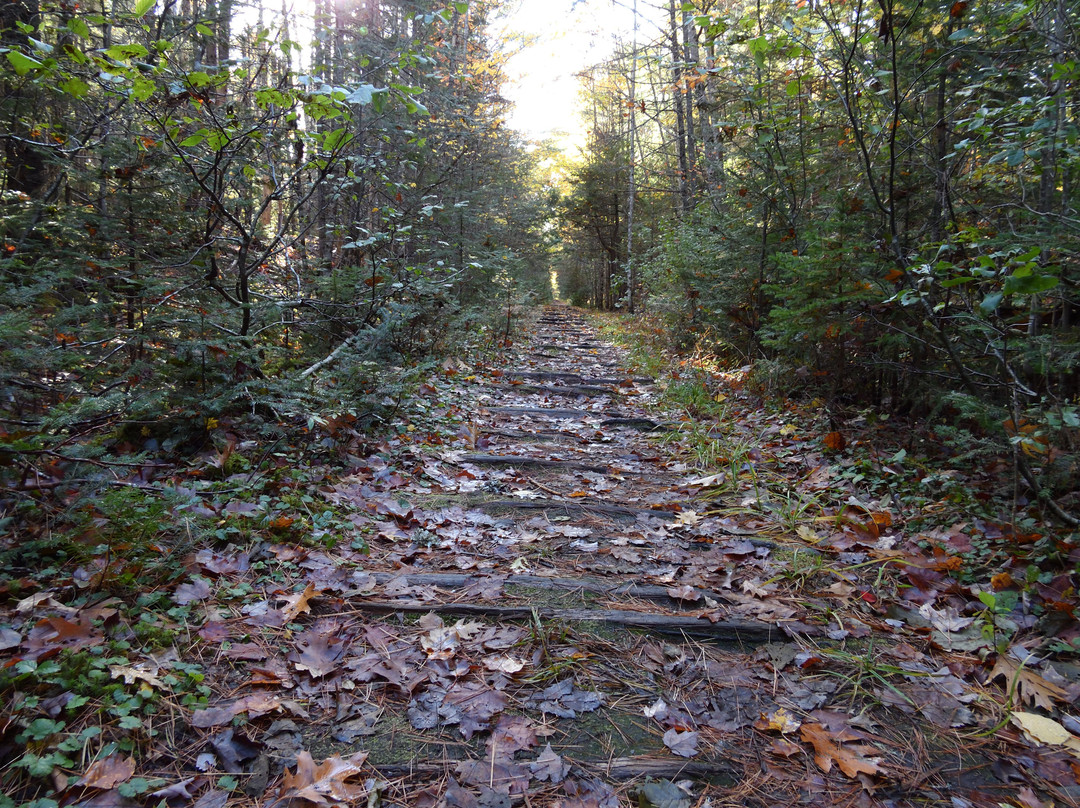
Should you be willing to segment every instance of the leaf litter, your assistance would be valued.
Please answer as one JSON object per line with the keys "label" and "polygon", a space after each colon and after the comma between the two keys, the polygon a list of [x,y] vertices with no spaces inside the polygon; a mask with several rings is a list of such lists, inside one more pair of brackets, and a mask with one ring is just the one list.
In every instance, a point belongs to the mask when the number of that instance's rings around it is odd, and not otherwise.
{"label": "leaf litter", "polygon": [[[996,805],[994,790],[1023,783],[1026,804],[1068,803],[1075,792],[1080,723],[1066,711],[1080,694],[1071,670],[1038,645],[1022,604],[1000,591],[977,590],[962,574],[961,557],[976,530],[992,536],[996,527],[973,520],[909,533],[894,501],[861,493],[831,459],[844,450],[834,429],[819,440],[787,414],[752,409],[736,374],[724,380],[741,428],[760,437],[748,458],[762,474],[783,476],[807,508],[794,525],[768,487],[756,491],[745,468],[717,472],[686,460],[683,445],[604,422],[636,418],[681,423],[652,409],[657,393],[647,383],[612,384],[610,394],[586,398],[555,380],[538,396],[521,385],[490,385],[503,371],[488,365],[464,368],[455,363],[424,382],[434,410],[402,413],[416,429],[350,449],[346,468],[311,469],[306,508],[325,507],[343,541],[302,533],[303,509],[273,511],[267,501],[218,500],[209,486],[186,511],[226,526],[262,524],[248,544],[224,541],[194,550],[165,596],[190,628],[170,658],[120,654],[137,633],[120,605],[76,598],[74,590],[43,581],[8,606],[0,636],[4,664],[33,671],[64,655],[108,652],[103,674],[164,719],[119,721],[91,759],[24,757],[70,803],[92,790],[99,806],[157,796],[173,807],[216,808],[241,793],[265,805],[503,805],[527,798],[568,806],[726,804],[897,803]],[[61,731],[90,732],[71,687],[55,684],[13,701],[5,714],[7,738],[47,749]],[[682,628],[664,634],[663,621],[676,616],[718,625],[737,618],[770,626],[775,640],[758,648],[700,641]],[[626,355],[583,349],[544,363],[542,370],[610,377]],[[594,341],[581,317],[556,307],[541,315],[534,336],[541,343]],[[1068,579],[1034,582],[1026,596],[1066,614]],[[639,634],[613,628],[604,616],[612,608],[654,615],[661,626]],[[521,468],[460,462],[477,449],[556,464]],[[633,515],[557,506],[583,502],[634,507]],[[993,733],[995,765],[985,772],[964,755],[986,755],[987,732]],[[543,507],[485,511],[484,501],[517,499]],[[505,357],[507,367],[538,367],[525,350]],[[547,617],[555,601],[578,616],[569,621]],[[532,578],[524,594],[506,581],[526,570]],[[587,463],[606,472],[559,468],[557,462]],[[203,484],[195,478],[171,483],[175,492]],[[1058,637],[1080,636],[1064,621]],[[813,770],[792,778],[794,762]]]}

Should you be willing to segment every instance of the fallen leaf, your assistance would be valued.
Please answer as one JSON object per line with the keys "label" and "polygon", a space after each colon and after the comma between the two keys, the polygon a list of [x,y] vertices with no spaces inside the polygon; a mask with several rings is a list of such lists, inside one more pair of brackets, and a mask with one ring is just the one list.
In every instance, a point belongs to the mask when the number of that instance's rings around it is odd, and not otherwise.
{"label": "fallen leaf", "polygon": [[689,808],[694,803],[685,792],[672,782],[665,780],[645,783],[638,788],[638,805],[642,808]]}
{"label": "fallen leaf", "polygon": [[663,742],[673,754],[683,757],[690,758],[698,753],[698,748],[699,734],[695,731],[685,731],[681,732],[673,728],[666,731],[663,737]]}
{"label": "fallen leaf", "polygon": [[156,676],[156,667],[154,673],[144,670],[137,666],[132,667],[119,665],[113,665],[109,667],[110,675],[113,679],[122,678],[126,684],[133,684],[137,681],[141,681],[155,688],[162,689],[166,689],[166,685]]}
{"label": "fallen leaf", "polygon": [[658,699],[654,704],[644,707],[643,710],[645,717],[650,718],[656,718],[661,721],[667,714],[669,708],[662,699]]}
{"label": "fallen leaf", "polygon": [[692,526],[697,524],[702,519],[701,515],[693,511],[680,511],[676,516],[674,523],[677,526]]}
{"label": "fallen leaf", "polygon": [[364,784],[349,781],[362,775],[361,766],[366,759],[368,753],[360,753],[346,760],[333,756],[316,765],[309,751],[302,751],[298,756],[295,772],[285,771],[278,792],[278,805],[297,805],[312,804],[320,806],[343,806],[354,805],[367,797],[367,789]]}
{"label": "fallen leaf", "polygon": [[844,774],[853,779],[857,778],[859,774],[874,775],[881,771],[880,765],[874,760],[866,758],[865,754],[874,754],[875,750],[865,744],[844,744],[822,724],[808,723],[801,726],[801,737],[803,741],[811,743],[815,751],[814,760],[824,773],[829,773],[834,761]]}
{"label": "fallen leaf", "polygon": [[500,672],[512,675],[519,672],[525,667],[525,663],[521,660],[508,656],[489,656],[482,659],[483,666],[488,670]]}
{"label": "fallen leaf", "polygon": [[490,757],[502,756],[511,758],[516,752],[530,749],[535,746],[538,742],[534,723],[526,717],[519,716],[501,715],[487,742]]}
{"label": "fallen leaf", "polygon": [[689,585],[683,585],[678,587],[671,587],[666,589],[666,594],[673,599],[692,602],[702,599],[702,592]]}
{"label": "fallen leaf", "polygon": [[1010,721],[1020,728],[1028,739],[1042,745],[1061,746],[1067,748],[1074,757],[1080,757],[1080,737],[1072,734],[1056,721],[1048,717],[1037,714],[1024,712],[1013,712]]}
{"label": "fallen leaf", "polygon": [[709,487],[722,485],[726,478],[726,474],[722,472],[715,474],[696,478],[689,480],[683,484],[687,487]]}
{"label": "fallen leaf", "polygon": [[93,762],[77,783],[78,785],[106,790],[114,788],[118,785],[127,781],[134,775],[135,767],[134,758],[117,755],[111,755]]}
{"label": "fallen leaf", "polygon": [[54,598],[53,594],[48,592],[40,592],[22,599],[18,601],[15,608],[18,613],[27,613],[41,606],[57,610],[67,614],[71,614],[77,611],[73,608],[62,604]]}
{"label": "fallen leaf", "polygon": [[194,577],[191,582],[180,584],[176,589],[173,598],[174,602],[178,605],[187,605],[194,602],[198,602],[207,599],[211,593],[211,588],[208,580],[200,577]]}
{"label": "fallen leaf", "polygon": [[318,593],[314,585],[309,583],[306,587],[303,592],[287,596],[280,596],[278,599],[286,604],[280,610],[285,614],[287,621],[292,622],[299,614],[306,613],[310,613],[310,606],[308,601]]}
{"label": "fallen leaf", "polygon": [[553,751],[549,742],[537,759],[528,765],[534,778],[540,781],[546,781],[557,784],[562,782],[569,770],[569,765],[565,764],[562,758]]}
{"label": "fallen leaf", "polygon": [[296,669],[309,672],[312,677],[321,678],[336,670],[346,648],[346,643],[342,638],[308,630],[298,637],[295,651],[289,657]]}
{"label": "fallen leaf", "polygon": [[829,449],[833,451],[843,451],[846,447],[846,440],[842,434],[837,431],[833,431],[826,434],[823,438],[823,444]]}
{"label": "fallen leaf", "polygon": [[802,726],[801,722],[784,708],[780,708],[770,714],[762,714],[758,720],[753,726],[758,729],[778,731],[784,734],[796,731]]}
{"label": "fallen leaf", "polygon": [[1005,676],[1005,687],[1008,692],[1012,692],[1014,688],[1023,703],[1040,707],[1048,711],[1052,709],[1054,700],[1061,702],[1067,699],[1067,692],[1057,685],[1050,682],[1031,669],[1021,666],[1021,664],[1005,654],[999,654],[996,662],[988,677],[988,682]]}

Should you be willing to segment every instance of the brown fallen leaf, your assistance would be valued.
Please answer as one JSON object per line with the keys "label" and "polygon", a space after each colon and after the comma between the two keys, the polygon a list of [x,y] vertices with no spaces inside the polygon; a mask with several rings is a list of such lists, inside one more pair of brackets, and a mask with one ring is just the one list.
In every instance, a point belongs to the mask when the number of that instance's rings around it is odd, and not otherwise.
{"label": "brown fallen leaf", "polygon": [[107,790],[112,789],[128,780],[134,775],[135,767],[134,758],[117,755],[111,755],[93,762],[82,777],[77,781],[77,785]]}
{"label": "brown fallen leaf", "polygon": [[310,609],[309,600],[318,593],[313,584],[309,583],[306,587],[303,592],[285,596],[281,596],[277,599],[285,603],[281,610],[285,615],[288,621],[293,621],[299,614],[306,613],[310,613]]}
{"label": "brown fallen leaf", "polygon": [[1012,693],[1013,687],[1023,704],[1038,706],[1046,710],[1052,710],[1054,701],[1066,701],[1067,693],[1059,686],[1050,682],[1031,669],[1023,667],[1019,662],[1004,654],[1000,654],[988,677],[988,682],[1004,676],[1006,690]]}
{"label": "brown fallen leaf", "polygon": [[367,789],[364,784],[350,781],[362,775],[361,767],[367,757],[367,753],[360,753],[346,760],[334,755],[317,765],[308,751],[301,751],[297,757],[296,771],[292,773],[286,770],[273,805],[277,808],[285,806],[313,804],[319,806],[336,806],[355,805],[367,797]]}
{"label": "brown fallen leaf", "polygon": [[692,602],[702,599],[702,592],[689,585],[684,585],[676,587],[670,587],[666,589],[666,594],[673,599]]}
{"label": "brown fallen leaf", "polygon": [[193,577],[190,582],[180,584],[176,589],[173,598],[174,602],[178,605],[187,605],[194,602],[199,602],[208,598],[211,593],[211,588],[210,583],[207,579],[199,577]]}
{"label": "brown fallen leaf", "polygon": [[539,781],[548,781],[554,784],[561,783],[569,771],[569,766],[563,762],[562,758],[553,751],[549,742],[536,761],[530,763],[529,767],[533,777]]}
{"label": "brown fallen leaf", "polygon": [[875,775],[881,772],[881,766],[875,761],[864,756],[876,754],[876,750],[865,744],[843,744],[823,724],[807,723],[800,728],[802,741],[811,743],[815,751],[814,759],[818,766],[827,774],[831,769],[834,762],[845,775],[855,780],[859,774]]}
{"label": "brown fallen leaf", "polygon": [[346,643],[342,638],[312,631],[307,631],[297,637],[296,650],[288,657],[296,669],[309,672],[313,678],[320,678],[327,675],[337,669],[338,665],[346,650]]}
{"label": "brown fallen leaf", "polygon": [[783,738],[778,738],[769,746],[769,753],[786,758],[791,757],[803,751],[802,747],[794,743]]}

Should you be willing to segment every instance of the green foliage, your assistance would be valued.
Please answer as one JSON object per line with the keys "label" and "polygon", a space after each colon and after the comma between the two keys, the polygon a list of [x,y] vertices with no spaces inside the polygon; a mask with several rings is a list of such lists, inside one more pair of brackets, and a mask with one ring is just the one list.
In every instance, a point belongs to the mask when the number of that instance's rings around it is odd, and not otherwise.
{"label": "green foliage", "polygon": [[[595,133],[564,221],[578,251],[562,261],[575,301],[609,305],[580,269],[597,248],[582,241],[604,200],[625,199],[627,164],[648,178],[636,198],[647,217],[635,231],[634,261],[645,306],[663,317],[676,347],[712,352],[728,362],[761,363],[754,382],[786,395],[805,393],[834,403],[958,422],[990,454],[1009,456],[1033,503],[1051,517],[1075,524],[1077,505],[1063,473],[1075,467],[1076,431],[1053,419],[1080,396],[1076,182],[1080,164],[1080,122],[1066,89],[1077,74],[1075,13],[1061,3],[932,7],[900,0],[873,9],[857,4],[687,6],[693,26],[672,7],[666,43],[641,47],[590,74],[590,121]],[[635,68],[644,99],[635,155],[604,146],[628,141],[625,87]],[[615,255],[605,277],[626,276],[626,256]],[[616,243],[592,224],[597,243]]]}

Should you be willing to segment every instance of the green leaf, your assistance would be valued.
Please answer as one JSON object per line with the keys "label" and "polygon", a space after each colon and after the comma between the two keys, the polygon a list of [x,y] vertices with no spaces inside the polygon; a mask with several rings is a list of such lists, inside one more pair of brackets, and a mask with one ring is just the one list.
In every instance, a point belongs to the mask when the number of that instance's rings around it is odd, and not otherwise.
{"label": "green leaf", "polygon": [[68,22],[67,26],[70,31],[77,36],[88,39],[91,35],[90,29],[84,20],[80,18],[74,18]]}
{"label": "green leaf", "polygon": [[467,13],[469,6],[468,2],[455,2],[454,7],[458,13],[463,14]]}
{"label": "green leaf", "polygon": [[327,133],[323,142],[323,148],[328,151],[334,151],[348,143],[353,138],[346,128],[340,128]]}
{"label": "green leaf", "polygon": [[142,45],[135,43],[130,44],[116,45],[109,48],[104,51],[105,55],[117,61],[127,61],[131,59],[138,59],[145,58],[148,54],[147,49]]}
{"label": "green leaf", "polygon": [[66,725],[63,721],[55,721],[51,719],[43,718],[38,718],[31,722],[23,733],[31,740],[43,740],[63,730]]}
{"label": "green leaf", "polygon": [[18,51],[12,51],[6,52],[6,56],[18,75],[24,75],[33,69],[42,68],[43,64],[39,61],[28,56]]}
{"label": "green leaf", "polygon": [[976,280],[974,277],[968,276],[959,276],[943,280],[940,285],[944,288],[950,288]]}
{"label": "green leaf", "polygon": [[225,132],[218,130],[207,133],[206,142],[213,152],[218,152],[226,146],[229,142],[229,137]]}
{"label": "green leaf", "polygon": [[993,292],[995,293],[988,294],[979,305],[980,310],[985,314],[988,315],[995,311],[1003,298],[1003,294],[1000,292]]}
{"label": "green leaf", "polygon": [[1008,167],[1014,167],[1020,164],[1024,161],[1026,155],[1024,149],[1013,149],[1008,152],[1006,158]]}
{"label": "green leaf", "polygon": [[133,82],[131,95],[134,100],[140,101],[144,101],[150,98],[153,94],[156,88],[152,81],[142,76],[136,76]]}
{"label": "green leaf", "polygon": [[137,17],[143,17],[155,4],[156,0],[138,0],[133,10],[134,15]]}
{"label": "green leaf", "polygon": [[59,85],[62,91],[76,98],[83,98],[88,94],[90,87],[88,83],[77,77],[72,76]]}
{"label": "green leaf", "polygon": [[148,791],[151,787],[151,782],[145,778],[139,777],[135,777],[124,783],[119,784],[117,788],[118,793],[122,796],[130,799],[138,796]]}
{"label": "green leaf", "polygon": [[197,23],[195,27],[197,32],[205,36],[211,37],[214,36],[213,30],[208,26],[203,23]]}
{"label": "green leaf", "polygon": [[786,94],[790,97],[796,97],[800,91],[800,80],[794,80],[789,82],[788,82],[785,88]]}
{"label": "green leaf", "polygon": [[128,715],[120,718],[118,722],[119,727],[125,729],[141,729],[143,726],[142,720],[134,716]]}
{"label": "green leaf", "polygon": [[1036,294],[1056,287],[1059,282],[1057,277],[1046,275],[1036,275],[1020,276],[1012,275],[1006,279],[1003,289],[1004,294]]}
{"label": "green leaf", "polygon": [[969,28],[962,28],[949,35],[948,40],[953,42],[965,40],[976,36],[975,32]]}
{"label": "green leaf", "polygon": [[178,144],[182,147],[189,147],[198,145],[206,139],[208,132],[205,128],[193,133]]}

